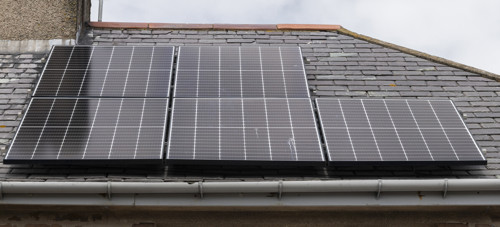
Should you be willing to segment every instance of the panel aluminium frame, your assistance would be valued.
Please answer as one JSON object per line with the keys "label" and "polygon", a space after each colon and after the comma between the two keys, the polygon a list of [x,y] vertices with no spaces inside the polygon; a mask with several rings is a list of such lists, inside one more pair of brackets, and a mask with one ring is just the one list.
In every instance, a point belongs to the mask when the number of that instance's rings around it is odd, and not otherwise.
{"label": "panel aluminium frame", "polygon": [[330,165],[463,165],[474,164],[483,165],[487,162],[451,100],[410,100],[388,99],[347,99],[317,98],[316,103],[319,114],[322,130],[326,145]]}

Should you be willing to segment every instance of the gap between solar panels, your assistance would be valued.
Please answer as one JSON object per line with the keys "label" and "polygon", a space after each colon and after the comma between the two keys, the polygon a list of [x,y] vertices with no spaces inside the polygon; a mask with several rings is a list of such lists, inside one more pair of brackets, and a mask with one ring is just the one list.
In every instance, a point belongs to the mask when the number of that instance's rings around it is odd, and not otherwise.
{"label": "gap between solar panels", "polygon": [[24,117],[4,160],[6,164],[18,163],[67,164],[138,164],[163,163],[163,150],[165,137],[169,92],[174,54],[174,47],[70,46],[54,46],[51,52]]}

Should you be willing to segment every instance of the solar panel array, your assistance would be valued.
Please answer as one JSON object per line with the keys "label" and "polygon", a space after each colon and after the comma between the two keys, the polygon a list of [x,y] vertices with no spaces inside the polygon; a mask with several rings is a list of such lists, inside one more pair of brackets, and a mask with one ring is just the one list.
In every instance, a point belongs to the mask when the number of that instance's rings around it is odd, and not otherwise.
{"label": "solar panel array", "polygon": [[170,80],[174,53],[173,47],[126,47],[54,46],[24,118],[4,160],[5,163],[121,163],[126,160],[130,163],[162,163]]}
{"label": "solar panel array", "polygon": [[239,163],[282,164],[291,163],[295,165],[325,165],[309,94],[300,49],[296,47],[181,47],[179,52],[172,118],[167,156],[167,161],[171,163]]}
{"label": "solar panel array", "polygon": [[3,163],[79,163],[83,164],[108,163],[126,164],[162,163],[169,101],[173,97],[166,162],[170,163],[199,164],[262,164],[323,165],[327,162],[332,165],[385,164],[485,164],[486,161],[452,102],[439,100],[334,99],[319,98],[315,100],[326,150],[324,155],[309,93],[300,47],[223,46],[179,47],[174,94],[169,94],[174,57],[174,47],[55,46],[52,50],[24,117]]}
{"label": "solar panel array", "polygon": [[469,164],[486,164],[485,159],[451,101],[447,100],[395,100],[373,99],[328,99],[322,98],[316,100],[329,158],[331,164],[347,164],[368,163],[372,164],[409,163],[417,164],[436,163],[450,164],[454,163]]}

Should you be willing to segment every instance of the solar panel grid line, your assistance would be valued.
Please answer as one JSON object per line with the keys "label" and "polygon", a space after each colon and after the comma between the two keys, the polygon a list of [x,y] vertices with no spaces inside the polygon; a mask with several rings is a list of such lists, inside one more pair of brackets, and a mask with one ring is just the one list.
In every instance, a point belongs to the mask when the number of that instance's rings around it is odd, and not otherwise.
{"label": "solar panel grid line", "polygon": [[[301,63],[302,61],[301,67],[302,65],[302,71],[304,82],[304,84],[308,85],[307,76],[305,68],[305,65],[303,63],[303,54],[301,50],[301,47],[297,47],[299,48],[299,49],[298,53],[299,52]],[[310,93],[308,89],[307,92],[307,97],[310,98]]]}
{"label": "solar panel grid line", "polygon": [[[53,100],[53,101],[46,119],[44,123],[44,127],[41,132],[34,149],[31,157],[32,160],[35,155],[36,151],[40,143],[40,141],[45,130],[45,127],[52,112],[53,106],[54,108],[55,100]],[[62,81],[63,80],[61,80],[56,91],[56,95],[58,94]],[[74,51],[74,47],[72,47],[72,50],[70,54],[70,59]],[[70,60],[68,59],[65,69],[67,69],[67,68],[69,64]],[[65,70],[63,74],[63,79],[66,71],[67,70]]]}
{"label": "solar panel grid line", "polygon": [[88,138],[87,139],[84,151],[82,157],[82,159],[84,159],[86,155],[90,139],[91,139],[92,131],[93,133],[95,123],[97,116],[98,111],[100,106],[101,100],[102,99],[98,99],[98,101],[96,111],[95,111],[93,120],[91,126]]}
{"label": "solar panel grid line", "polygon": [[[145,105],[146,104],[146,100],[144,98],[141,112],[141,116],[138,133],[135,146],[134,153],[134,159],[136,158],[140,135],[141,135],[141,129],[143,121]],[[148,73],[144,95],[147,96],[147,93],[149,85],[149,81],[151,72],[151,68],[153,61],[154,56],[154,52],[155,48],[153,47],[152,51],[152,55],[150,61],[148,72]],[[165,132],[164,132],[162,137],[165,138]],[[161,153],[163,153],[163,147],[162,145],[162,149]],[[167,116],[167,114],[165,114],[165,119]],[[168,105],[167,107],[167,112],[168,110]],[[173,66],[173,61],[172,64]]]}
{"label": "solar panel grid line", "polygon": [[280,66],[281,66],[283,81],[285,95],[287,107],[289,118],[289,122],[291,127],[292,139],[291,144],[290,145],[295,154],[296,161],[297,159],[298,161],[298,156],[296,148],[295,139],[294,129],[292,119],[290,108],[290,104],[288,98],[288,94],[286,86],[286,80],[284,71],[283,60],[281,49],[281,47],[279,47]]}
{"label": "solar panel grid line", "polygon": [[[94,129],[95,119],[96,121],[98,111],[100,106],[101,100],[99,98],[96,110],[94,114],[94,116],[92,124],[86,144],[85,149],[83,154],[82,159],[84,159],[87,153],[87,150],[92,133]],[[104,80],[102,88],[101,87],[100,95],[102,95],[104,88],[104,87],[108,73],[111,63],[115,47],[113,45],[112,49],[109,62],[108,63],[107,69]]]}
{"label": "solar panel grid line", "polygon": [[[117,128],[117,127],[119,123],[121,112],[123,104],[123,97],[121,100],[117,118],[116,123],[113,134],[110,148],[108,154],[108,160],[111,156],[111,155],[115,139]],[[123,86],[122,97],[123,95],[124,97],[127,86],[128,78],[130,73],[130,69],[134,55],[135,47],[132,47],[132,51],[130,59],[126,76],[125,81],[124,88]]]}
{"label": "solar panel grid line", "polygon": [[[241,54],[241,48],[238,48],[238,55],[239,67],[240,85],[240,95],[241,101],[242,119],[242,124],[243,128],[245,128],[245,111],[243,101],[243,84],[242,73]],[[247,160],[247,152],[246,137],[246,133],[244,129],[242,131],[243,137],[243,146],[244,156],[244,160]]]}
{"label": "solar panel grid line", "polygon": [[441,122],[432,105],[430,101],[427,101],[431,109],[439,124],[445,136],[447,141],[451,147],[454,154],[457,159],[457,160],[461,160],[460,159],[457,154],[454,147],[449,138]]}
{"label": "solar panel grid line", "polygon": [[[460,123],[461,121],[463,127],[467,129],[468,128],[461,116],[460,117],[459,112],[455,105],[452,105],[453,109],[454,109],[456,114],[460,120]],[[466,130],[468,135],[469,135],[469,138],[472,139],[474,145],[478,151],[482,151],[481,150],[478,145],[476,141],[469,130]],[[479,152],[480,155],[483,160],[486,160],[482,152]]]}
{"label": "solar panel grid line", "polygon": [[[37,83],[36,84],[35,89],[33,93],[33,94],[37,94],[36,93],[39,87],[39,85],[41,81],[43,76],[44,76],[46,68],[47,68],[47,64],[45,64],[43,69],[40,75],[41,75]],[[48,63],[51,59],[55,46],[52,46],[51,49],[50,53],[47,59],[47,61]]]}
{"label": "solar panel grid line", "polygon": [[[218,129],[218,141],[219,157],[217,158],[221,159],[221,118],[221,105],[220,107],[221,102],[219,98],[218,103],[218,122],[219,120]],[[221,48],[219,45],[218,50],[218,71],[219,69],[218,76],[218,97],[221,97],[220,93],[221,87],[220,80],[221,82],[221,75],[220,71],[221,67]]]}
{"label": "solar panel grid line", "polygon": [[[268,140],[269,152],[270,157],[271,161],[273,159],[271,146],[271,142],[269,128],[268,114],[267,109],[267,105],[265,101],[264,103],[264,107],[266,119],[266,123]],[[262,59],[261,48],[259,45],[259,59],[261,72],[262,80],[262,88],[264,100],[266,97],[265,93],[264,74],[262,66]]]}
{"label": "solar panel grid line", "polygon": [[[289,70],[283,69],[285,70],[274,70],[266,69],[263,71],[270,72],[283,72],[281,71],[288,72],[302,72],[302,70]],[[209,72],[229,72],[240,71],[238,70],[223,70],[225,69],[218,70],[214,70],[204,69],[200,71]],[[195,69],[179,69],[179,71],[186,72],[197,72],[197,70]],[[244,72],[260,72],[261,70],[242,69],[241,71]],[[112,69],[115,70],[119,70],[117,69]]]}
{"label": "solar panel grid line", "polygon": [[[353,129],[371,129],[368,127],[355,127],[351,126],[348,128]],[[373,127],[373,129],[395,129],[392,127]],[[420,127],[420,129],[424,130],[431,129],[437,129],[434,127]],[[399,127],[396,129],[413,129],[415,128],[405,127]],[[340,129],[344,129],[347,127],[327,127],[329,128]],[[444,129],[452,129],[459,130],[464,128],[453,128],[447,127]],[[440,129],[439,127],[438,129]]]}
{"label": "solar panel grid line", "polygon": [[378,144],[377,139],[373,130],[372,125],[371,125],[369,116],[366,110],[365,106],[363,102],[363,100],[361,100],[361,104],[363,108],[363,110],[366,116],[369,127],[375,143],[377,150],[378,153],[380,157],[381,161],[385,161],[384,160],[381,153],[380,148]]}
{"label": "solar panel grid line", "polygon": [[413,112],[411,109],[410,104],[409,106],[408,100],[405,100],[405,102],[408,108],[415,123],[423,141],[425,145],[432,160],[434,161],[434,158],[432,153],[422,132],[422,130],[421,130]]}
{"label": "solar panel grid line", "polygon": [[[17,131],[13,138],[12,142],[9,148],[9,151],[11,147],[14,146],[15,143],[18,135]],[[22,118],[21,122],[19,126],[19,128],[22,126],[25,120],[26,116],[26,114],[24,114]],[[7,152],[6,157],[5,155],[5,159],[8,159],[10,154],[11,154],[11,152]],[[31,99],[28,105],[28,106],[27,110],[28,109],[31,107],[32,101]],[[19,132],[19,129],[18,130]]]}
{"label": "solar panel grid line", "polygon": [[358,158],[356,152],[349,129],[344,113],[340,99],[338,100],[340,111],[342,114],[343,121],[346,127],[346,129],[350,143],[354,156],[354,157],[357,162]]}
{"label": "solar panel grid line", "polygon": [[[198,108],[198,99],[196,99],[195,108],[195,121],[194,138],[194,142],[193,155],[193,159],[197,158],[196,157],[196,139],[197,134]],[[196,93],[196,97],[198,97],[199,89],[199,84],[200,68],[201,58],[201,47],[198,47],[198,62],[197,69],[198,67],[197,76]]]}
{"label": "solar panel grid line", "polygon": [[406,160],[407,161],[409,160],[406,152],[405,147],[404,147],[400,137],[399,132],[398,132],[393,119],[386,102],[386,99],[383,99],[384,106],[387,112],[392,125],[395,133],[398,139],[399,143],[401,147]]}
{"label": "solar panel grid line", "polygon": [[76,99],[76,101],[73,107],[71,115],[66,129],[64,134],[62,142],[57,155],[57,159],[59,159],[60,154],[62,150],[64,143],[66,139],[67,134],[73,118],[76,107],[78,103],[79,99]]}

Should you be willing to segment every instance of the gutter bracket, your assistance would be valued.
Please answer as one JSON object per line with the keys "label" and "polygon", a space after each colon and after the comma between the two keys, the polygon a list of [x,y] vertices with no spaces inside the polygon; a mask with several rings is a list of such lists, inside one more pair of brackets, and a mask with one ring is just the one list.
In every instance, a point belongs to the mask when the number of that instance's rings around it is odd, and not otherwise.
{"label": "gutter bracket", "polygon": [[112,198],[111,193],[112,195],[111,190],[111,183],[109,180],[107,183],[107,196],[108,200],[111,200]]}
{"label": "gutter bracket", "polygon": [[199,191],[200,199],[203,199],[204,198],[203,187],[203,182],[201,181],[199,182],[198,183],[198,187]]}
{"label": "gutter bracket", "polygon": [[283,188],[283,182],[281,179],[278,183],[278,200],[281,200],[282,196]]}
{"label": "gutter bracket", "polygon": [[376,195],[376,199],[378,200],[380,198],[382,186],[382,181],[380,178],[378,181],[378,187]]}
{"label": "gutter bracket", "polygon": [[445,199],[447,195],[448,187],[448,179],[444,179],[444,184],[443,195],[443,199]]}

